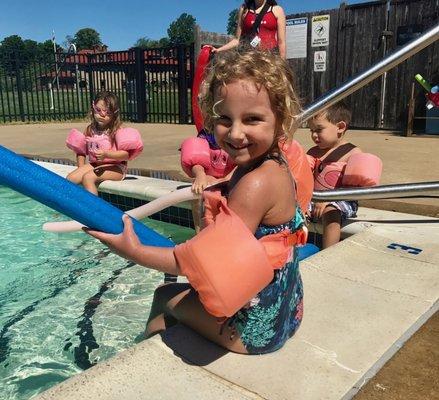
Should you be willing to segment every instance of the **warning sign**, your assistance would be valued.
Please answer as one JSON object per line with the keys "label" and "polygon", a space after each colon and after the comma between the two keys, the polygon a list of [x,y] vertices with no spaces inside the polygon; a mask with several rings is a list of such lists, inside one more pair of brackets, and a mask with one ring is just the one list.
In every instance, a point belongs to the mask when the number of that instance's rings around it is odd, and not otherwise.
{"label": "warning sign", "polygon": [[330,15],[322,15],[318,16],[312,16],[311,33],[311,47],[329,46],[329,35],[330,19]]}
{"label": "warning sign", "polygon": [[314,72],[322,72],[326,71],[326,51],[315,51],[314,54]]}

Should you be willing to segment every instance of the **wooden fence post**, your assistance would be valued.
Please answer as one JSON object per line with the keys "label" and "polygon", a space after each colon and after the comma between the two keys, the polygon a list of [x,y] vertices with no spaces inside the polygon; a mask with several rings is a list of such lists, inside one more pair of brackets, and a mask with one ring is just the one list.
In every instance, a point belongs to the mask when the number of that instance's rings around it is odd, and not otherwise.
{"label": "wooden fence post", "polygon": [[414,87],[415,85],[416,84],[412,83],[411,88],[411,93],[408,105],[408,117],[407,122],[406,135],[407,137],[412,136],[413,132],[414,115],[415,107]]}

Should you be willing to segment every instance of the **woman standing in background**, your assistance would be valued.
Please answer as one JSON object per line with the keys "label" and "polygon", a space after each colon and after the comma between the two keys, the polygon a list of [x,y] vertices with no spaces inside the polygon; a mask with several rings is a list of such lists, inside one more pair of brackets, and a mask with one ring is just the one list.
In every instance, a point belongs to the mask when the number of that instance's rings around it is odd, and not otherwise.
{"label": "woman standing in background", "polygon": [[[238,23],[235,37],[228,43],[218,48],[213,50],[213,52],[219,52],[233,48],[239,45],[245,46],[249,46],[263,50],[278,51],[282,58],[286,58],[286,46],[285,42],[286,32],[286,19],[284,11],[274,0],[245,0],[244,4],[240,7],[238,14]],[[257,24],[256,28],[253,26]]]}

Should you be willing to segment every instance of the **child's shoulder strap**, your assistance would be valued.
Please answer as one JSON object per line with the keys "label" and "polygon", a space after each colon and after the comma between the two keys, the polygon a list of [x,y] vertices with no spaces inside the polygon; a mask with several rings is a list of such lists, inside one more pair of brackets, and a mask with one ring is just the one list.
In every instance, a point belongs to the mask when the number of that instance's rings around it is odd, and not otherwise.
{"label": "child's shoulder strap", "polygon": [[355,148],[358,147],[351,143],[346,143],[333,150],[327,157],[323,158],[325,163],[330,162],[336,162],[338,161],[347,154]]}

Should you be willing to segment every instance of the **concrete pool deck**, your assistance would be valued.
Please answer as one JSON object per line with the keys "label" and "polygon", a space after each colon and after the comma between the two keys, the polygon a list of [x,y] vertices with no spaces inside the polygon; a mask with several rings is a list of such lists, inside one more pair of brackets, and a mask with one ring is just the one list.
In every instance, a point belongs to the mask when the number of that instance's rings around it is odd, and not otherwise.
{"label": "concrete pool deck", "polygon": [[[439,239],[439,219],[361,208],[357,219],[362,231],[303,262],[301,267],[306,293],[304,322],[298,332],[283,349],[270,355],[245,357],[223,351],[181,326],[170,329],[162,338],[154,337],[41,394],[37,399],[135,399],[152,398],[171,399],[178,398],[239,399],[349,399],[371,377],[439,307],[439,258],[437,254]],[[365,150],[380,155],[384,162],[383,184],[436,180],[439,161],[430,159],[437,137],[402,138],[388,133],[353,131],[350,139]],[[174,154],[181,140],[193,132],[192,126],[138,125],[147,144],[152,134],[151,152],[139,166],[135,161],[129,166],[160,170],[178,170],[179,156]],[[13,143],[24,131],[9,131],[0,126],[0,143],[20,153],[35,154],[56,158],[70,158],[56,150],[56,154],[41,151],[49,142],[51,134],[39,134],[41,125],[26,125],[38,128],[32,150],[27,137],[19,143]],[[438,199],[429,199],[417,204],[412,198],[393,203],[392,207],[410,207],[427,215],[438,215]],[[295,136],[307,148],[310,144],[308,134],[304,129]],[[62,147],[68,127],[63,127],[56,146]],[[123,191],[131,192],[132,181],[120,182]],[[157,127],[167,127],[162,131],[164,137],[155,137]],[[161,166],[164,158],[169,162],[167,169]],[[111,183],[105,183],[105,190],[111,190]],[[390,139],[392,150],[385,147]]]}

